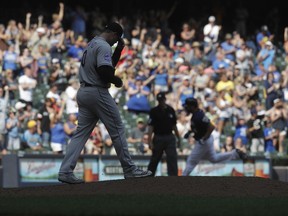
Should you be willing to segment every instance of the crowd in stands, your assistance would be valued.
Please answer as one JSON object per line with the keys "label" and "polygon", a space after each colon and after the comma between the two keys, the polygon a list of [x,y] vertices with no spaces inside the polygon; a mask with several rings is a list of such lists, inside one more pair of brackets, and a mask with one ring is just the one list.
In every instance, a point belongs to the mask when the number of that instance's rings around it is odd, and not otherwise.
{"label": "crowd in stands", "polygon": [[[275,41],[273,32],[264,23],[254,35],[245,35],[243,27],[232,32],[223,32],[215,16],[203,17],[208,21],[202,25],[191,19],[179,24],[183,29],[179,32],[175,32],[169,28],[168,18],[172,11],[147,15],[145,11],[130,19],[126,17],[109,17],[99,9],[88,15],[80,6],[70,13],[71,24],[68,28],[63,26],[63,18],[65,14],[65,4],[59,3],[59,13],[52,14],[53,23],[47,23],[40,14],[37,23],[31,23],[31,17],[36,14],[27,13],[26,22],[22,23],[12,19],[7,23],[0,24],[0,60],[1,64],[0,89],[0,138],[1,154],[7,154],[20,151],[63,154],[77,126],[78,107],[75,97],[80,86],[77,75],[83,51],[91,38],[87,36],[85,23],[91,18],[94,36],[103,30],[106,24],[111,21],[118,21],[124,29],[125,46],[115,72],[124,80],[124,88],[118,89],[112,86],[109,90],[117,103],[123,120],[127,126],[127,139],[131,154],[150,155],[151,151],[147,142],[147,120],[149,111],[156,103],[155,96],[160,92],[166,92],[167,102],[177,111],[179,132],[183,137],[190,127],[190,117],[183,110],[183,103],[187,97],[196,97],[202,110],[203,108],[217,129],[213,133],[215,151],[224,152],[238,148],[252,155],[269,155],[286,156],[287,150],[288,88],[288,28],[283,29],[284,41]],[[83,154],[96,154],[115,155],[113,144],[106,129],[100,121],[95,128],[86,144]],[[187,155],[193,147],[194,141],[191,136],[188,141],[183,139],[179,154]]]}

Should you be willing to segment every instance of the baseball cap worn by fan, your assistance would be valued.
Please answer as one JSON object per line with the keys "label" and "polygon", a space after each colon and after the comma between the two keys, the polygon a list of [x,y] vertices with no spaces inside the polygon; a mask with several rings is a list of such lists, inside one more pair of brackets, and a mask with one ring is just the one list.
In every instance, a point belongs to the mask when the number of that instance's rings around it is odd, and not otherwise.
{"label": "baseball cap worn by fan", "polygon": [[113,32],[117,33],[118,37],[121,38],[123,34],[123,29],[120,24],[116,23],[117,22],[113,22],[105,26],[105,29],[109,30]]}
{"label": "baseball cap worn by fan", "polygon": [[28,128],[32,128],[36,126],[37,124],[35,120],[30,120],[29,122],[28,120],[27,126]]}
{"label": "baseball cap worn by fan", "polygon": [[140,117],[138,118],[137,118],[136,122],[139,123],[144,123],[144,119]]}
{"label": "baseball cap worn by fan", "polygon": [[18,110],[19,110],[25,107],[26,105],[26,104],[19,101],[15,104],[15,109]]}

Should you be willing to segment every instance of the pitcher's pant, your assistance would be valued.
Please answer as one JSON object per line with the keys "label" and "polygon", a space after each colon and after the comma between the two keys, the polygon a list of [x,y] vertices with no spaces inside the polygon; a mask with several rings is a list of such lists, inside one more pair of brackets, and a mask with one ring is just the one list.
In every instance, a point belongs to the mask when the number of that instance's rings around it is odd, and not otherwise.
{"label": "pitcher's pant", "polygon": [[66,153],[60,168],[59,173],[72,173],[75,167],[80,154],[86,143],[90,135],[99,119],[103,122],[111,138],[119,160],[123,169],[124,173],[129,171],[135,169],[135,165],[132,161],[128,149],[125,133],[125,128],[122,122],[119,112],[118,108],[114,100],[109,93],[108,89],[104,88],[94,87],[81,87],[77,94],[77,100],[79,108],[78,123],[77,129],[75,133],[67,147]]}
{"label": "pitcher's pant", "polygon": [[239,157],[237,152],[234,150],[230,152],[220,153],[216,153],[213,144],[214,140],[212,136],[211,136],[202,144],[200,144],[197,140],[194,148],[188,157],[186,163],[186,167],[182,175],[185,176],[189,176],[201,159],[206,159],[210,161],[211,163],[215,163],[229,160],[236,159]]}

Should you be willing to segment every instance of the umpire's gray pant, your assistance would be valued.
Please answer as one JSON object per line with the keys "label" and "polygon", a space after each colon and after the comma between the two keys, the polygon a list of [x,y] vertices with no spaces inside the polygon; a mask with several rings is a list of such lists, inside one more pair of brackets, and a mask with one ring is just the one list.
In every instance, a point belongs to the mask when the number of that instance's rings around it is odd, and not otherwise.
{"label": "umpire's gray pant", "polygon": [[77,102],[79,107],[78,124],[77,129],[70,142],[67,147],[66,153],[60,168],[59,173],[72,173],[75,167],[80,154],[86,143],[90,135],[99,119],[103,122],[111,138],[119,160],[123,169],[124,173],[129,171],[135,169],[135,165],[132,161],[131,157],[129,153],[125,133],[125,129],[120,116],[118,108],[114,100],[111,96],[107,88],[93,87],[80,87],[77,94]]}

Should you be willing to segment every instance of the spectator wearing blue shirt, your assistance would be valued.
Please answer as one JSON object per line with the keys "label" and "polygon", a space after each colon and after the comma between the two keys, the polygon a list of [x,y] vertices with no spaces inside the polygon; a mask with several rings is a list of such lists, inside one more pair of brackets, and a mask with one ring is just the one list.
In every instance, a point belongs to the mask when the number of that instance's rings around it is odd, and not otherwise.
{"label": "spectator wearing blue shirt", "polygon": [[268,120],[267,118],[265,122],[264,120],[265,125],[264,130],[265,148],[265,154],[268,155],[278,152],[277,151],[275,147],[277,143],[277,134],[273,128],[272,125],[271,119],[268,116]]}
{"label": "spectator wearing blue shirt", "polygon": [[232,61],[236,60],[235,59],[235,56],[236,48],[234,44],[232,42],[232,36],[229,32],[225,37],[225,41],[221,43],[221,46],[224,52],[226,58]]}
{"label": "spectator wearing blue shirt", "polygon": [[84,48],[83,49],[82,43],[84,42],[84,38],[81,36],[79,36],[77,40],[76,40],[74,45],[71,46],[68,50],[67,55],[68,57],[76,60],[79,61],[81,60]]}
{"label": "spectator wearing blue shirt", "polygon": [[261,28],[261,29],[256,35],[256,41],[258,50],[260,50],[264,45],[266,41],[271,40],[274,38],[274,35],[270,33],[270,32],[267,25],[263,25]]}
{"label": "spectator wearing blue shirt", "polygon": [[64,129],[64,125],[63,122],[61,122],[58,116],[59,115],[53,114],[51,117],[51,125],[50,123],[51,131],[51,145],[52,151],[56,154],[60,154],[64,152],[65,152],[65,148],[67,143],[67,136]]}
{"label": "spectator wearing blue shirt", "polygon": [[164,67],[163,65],[159,65],[155,70],[153,75],[152,75],[154,78],[154,95],[156,95],[160,92],[168,92],[168,75],[167,71]]}
{"label": "spectator wearing blue shirt", "polygon": [[29,120],[27,124],[27,129],[24,131],[23,138],[22,140],[25,146],[23,147],[29,148],[36,151],[41,150],[43,149],[42,145],[42,141],[40,133],[40,124],[36,124],[38,123],[34,120]]}
{"label": "spectator wearing blue shirt", "polygon": [[16,110],[15,108],[11,108],[9,111],[9,116],[6,122],[6,126],[8,133],[8,141],[7,150],[12,151],[16,151],[20,149],[20,139],[18,131],[18,129],[20,125],[17,117],[16,116]]}
{"label": "spectator wearing blue shirt", "polygon": [[14,74],[18,68],[19,59],[19,55],[15,52],[15,45],[11,44],[8,48],[8,50],[4,51],[3,56],[3,70],[9,70],[9,69],[13,71]]}
{"label": "spectator wearing blue shirt", "polygon": [[242,144],[246,146],[248,144],[248,140],[247,133],[248,128],[245,122],[244,116],[240,116],[239,118],[238,116],[238,121],[236,127],[234,137],[234,141],[235,143],[237,139],[240,138],[242,142]]}
{"label": "spectator wearing blue shirt", "polygon": [[273,64],[275,56],[275,50],[271,41],[267,41],[265,44],[265,46],[261,49],[257,55],[256,60],[257,58],[257,63],[263,63],[265,70],[268,70],[269,66]]}
{"label": "spectator wearing blue shirt", "polygon": [[129,111],[139,113],[143,112],[144,113],[148,113],[150,110],[150,104],[148,98],[149,93],[150,95],[150,89],[146,86],[143,85],[143,82],[141,77],[136,77],[136,79],[135,84],[131,84],[128,88],[128,91],[127,91],[129,98],[127,101],[126,105],[127,105]]}

